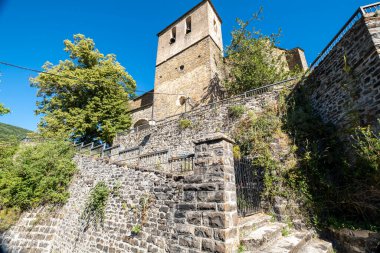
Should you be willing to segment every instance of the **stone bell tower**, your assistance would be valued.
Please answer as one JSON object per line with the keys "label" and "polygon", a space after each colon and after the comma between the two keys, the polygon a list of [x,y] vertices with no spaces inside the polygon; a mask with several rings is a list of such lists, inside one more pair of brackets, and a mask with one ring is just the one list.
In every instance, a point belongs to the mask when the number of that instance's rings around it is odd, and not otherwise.
{"label": "stone bell tower", "polygon": [[222,21],[210,0],[204,0],[163,30],[158,33],[158,46],[154,90],[153,118],[156,120],[161,120],[167,117],[190,110],[198,105],[212,101],[215,97],[216,86],[221,78],[221,74],[218,69],[222,64],[222,52],[223,48],[221,27]]}

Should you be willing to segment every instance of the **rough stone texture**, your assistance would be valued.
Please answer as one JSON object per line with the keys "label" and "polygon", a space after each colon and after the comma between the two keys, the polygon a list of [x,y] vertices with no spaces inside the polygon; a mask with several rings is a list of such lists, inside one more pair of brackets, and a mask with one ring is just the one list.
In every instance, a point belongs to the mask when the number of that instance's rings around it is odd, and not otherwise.
{"label": "rough stone texture", "polygon": [[240,242],[244,253],[254,253],[258,252],[275,253],[333,253],[333,248],[331,243],[318,238],[314,230],[306,229],[300,229],[290,228],[288,224],[285,223],[273,222],[270,216],[261,213],[239,220]]}
{"label": "rough stone texture", "polygon": [[[215,9],[210,1],[204,0],[194,8],[159,33],[156,66],[156,70],[154,88],[154,98],[150,95],[143,96],[131,102],[133,125],[135,127],[139,125],[138,121],[143,120],[146,124],[148,119],[159,121],[177,114],[196,109],[203,105],[212,103],[224,97],[224,90],[222,83],[226,76],[226,68],[223,57],[223,45],[221,21]],[[307,68],[307,63],[303,51],[297,48],[289,51],[283,49],[277,48],[276,53],[281,56],[285,64],[285,69],[293,69],[296,65],[303,69]],[[191,32],[186,33],[187,20],[191,17]],[[171,40],[173,37],[173,29],[175,29],[175,41]],[[145,102],[150,101],[148,106]]]}
{"label": "rough stone texture", "polygon": [[[159,65],[186,49],[197,43],[204,38],[210,35],[221,50],[223,48],[222,37],[221,21],[212,5],[209,1],[202,1],[202,2],[185,15],[181,17],[175,22],[158,34],[158,45],[156,65]],[[191,16],[191,32],[186,34],[186,19]],[[172,36],[172,29],[176,27],[176,39],[174,43],[170,43]]]}
{"label": "rough stone texture", "polygon": [[[379,55],[380,49],[380,17],[370,16],[361,19],[349,30],[321,63],[315,68],[307,79],[305,84],[311,86],[313,92],[311,98],[312,104],[317,112],[325,122],[329,122],[334,124],[339,127],[350,127],[354,121],[358,120],[363,125],[371,124],[379,127],[376,119],[380,117],[380,59]],[[351,68],[352,75],[345,71],[345,66]],[[344,57],[346,57],[347,61],[345,65]]]}
{"label": "rough stone texture", "polygon": [[152,112],[153,108],[151,103],[150,105],[146,105],[142,107],[140,107],[132,111],[131,110],[132,122],[132,127],[135,128],[149,124],[149,122],[152,118]]}
{"label": "rough stone texture", "polygon": [[[169,116],[184,112],[192,106],[201,103],[203,96],[207,93],[207,89],[213,77],[218,73],[216,69],[211,67],[213,65],[214,51],[219,59],[222,57],[222,51],[223,47],[222,38],[221,21],[218,17],[214,9],[209,1],[204,1],[158,35],[159,37],[158,45],[155,81],[154,114],[154,120],[160,120]],[[186,19],[191,17],[191,32],[186,34]],[[172,29],[176,29],[176,39],[174,43],[170,42],[172,35]],[[180,99],[189,99],[185,104],[181,103]],[[177,95],[166,95],[168,94],[179,94]]]}
{"label": "rough stone texture", "polygon": [[[227,137],[218,134],[199,141],[195,146],[194,169],[191,174],[184,176],[174,176],[169,174],[149,172],[137,169],[130,169],[114,165],[109,165],[103,161],[84,157],[77,157],[79,172],[76,176],[70,188],[71,196],[67,204],[53,213],[49,213],[47,208],[32,211],[24,214],[16,225],[2,236],[1,245],[9,252],[173,252],[235,252],[238,246],[236,194],[234,187],[229,186],[234,183],[234,169],[232,151],[232,144]],[[103,226],[96,228],[92,225],[86,230],[80,218],[91,190],[100,181],[104,181],[111,190],[119,184],[120,188],[116,193],[112,193],[107,203],[105,220]],[[151,200],[145,215],[146,219],[138,219],[138,212],[141,198],[149,196]],[[131,233],[132,226],[142,224],[142,232],[137,235]],[[231,207],[226,211],[225,206]]]}
{"label": "rough stone texture", "polygon": [[340,252],[355,253],[363,252],[366,253],[380,252],[380,233],[369,231],[356,231],[348,229],[343,229],[339,230],[335,229],[330,229],[327,233],[327,237],[333,241],[337,246]]}
{"label": "rough stone texture", "polygon": [[[155,89],[154,108],[154,120],[161,120],[169,116],[184,112],[191,109],[191,105],[195,105],[201,102],[201,101],[204,96],[212,78],[215,74],[211,71],[211,48],[217,46],[211,37],[208,36],[198,42],[174,57],[161,64],[156,67]],[[190,98],[189,102],[181,105],[179,100],[181,97]],[[219,58],[221,53],[220,49],[215,49],[214,51],[219,50]],[[177,95],[165,95],[167,94],[179,94]]]}
{"label": "rough stone texture", "polygon": [[[134,162],[134,158],[138,155],[150,154],[159,151],[167,151],[169,157],[176,157],[194,153],[194,140],[211,133],[220,132],[224,133],[228,135],[232,132],[237,119],[229,117],[229,107],[241,105],[245,107],[246,111],[262,112],[264,106],[276,103],[279,92],[285,87],[283,86],[278,86],[271,89],[271,92],[258,91],[260,94],[245,97],[245,95],[239,96],[233,98],[220,101],[201,107],[184,114],[179,114],[158,122],[150,128],[139,131],[130,132],[123,134],[119,134],[115,140],[113,145],[120,145],[120,147],[113,150],[113,155],[117,156],[120,151],[136,148],[140,149],[137,155],[135,152],[125,153],[123,158],[127,160],[130,159]],[[181,119],[186,119],[191,122],[191,126],[184,129],[180,127],[180,123]]]}
{"label": "rough stone texture", "polygon": [[298,68],[303,71],[306,71],[308,68],[308,66],[305,54],[303,49],[299,48],[295,48],[285,52],[288,65],[289,69],[292,70],[296,68]]}

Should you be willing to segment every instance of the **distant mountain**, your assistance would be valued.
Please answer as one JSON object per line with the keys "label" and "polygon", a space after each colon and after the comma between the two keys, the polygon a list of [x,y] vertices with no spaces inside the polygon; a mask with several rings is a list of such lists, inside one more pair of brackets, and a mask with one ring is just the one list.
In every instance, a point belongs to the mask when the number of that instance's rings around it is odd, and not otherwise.
{"label": "distant mountain", "polygon": [[31,131],[18,127],[2,123],[0,123],[0,141],[7,141],[15,138],[15,137],[19,140],[20,140],[28,135],[27,134],[31,132]]}

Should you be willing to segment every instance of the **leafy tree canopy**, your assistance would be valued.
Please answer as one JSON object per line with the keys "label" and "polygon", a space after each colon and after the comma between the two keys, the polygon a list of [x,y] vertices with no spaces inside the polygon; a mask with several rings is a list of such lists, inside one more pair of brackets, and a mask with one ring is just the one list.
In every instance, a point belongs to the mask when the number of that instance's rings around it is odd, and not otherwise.
{"label": "leafy tree canopy", "polygon": [[287,65],[285,56],[283,51],[276,47],[280,33],[268,35],[264,35],[261,31],[253,27],[251,32],[249,27],[254,20],[259,22],[261,11],[254,15],[251,20],[245,21],[237,18],[238,27],[232,31],[232,40],[230,45],[226,49],[226,57],[227,69],[229,76],[225,82],[225,87],[230,94],[238,94],[248,90],[256,88],[283,80],[294,75],[296,71],[289,71]]}
{"label": "leafy tree canopy", "polygon": [[9,109],[4,107],[3,104],[0,103],[0,116],[10,113],[10,110]]}
{"label": "leafy tree canopy", "polygon": [[64,40],[65,50],[71,58],[60,62],[57,66],[47,61],[43,67],[46,73],[42,73],[31,79],[31,86],[38,88],[37,96],[41,99],[37,103],[36,113],[44,115],[39,125],[39,130],[44,137],[68,137],[74,140],[87,142],[98,140],[111,143],[116,133],[129,128],[131,121],[128,111],[128,99],[134,95],[136,84],[134,80],[119,63],[113,54],[104,55],[96,49],[94,41],[80,34],[76,34],[73,41]]}

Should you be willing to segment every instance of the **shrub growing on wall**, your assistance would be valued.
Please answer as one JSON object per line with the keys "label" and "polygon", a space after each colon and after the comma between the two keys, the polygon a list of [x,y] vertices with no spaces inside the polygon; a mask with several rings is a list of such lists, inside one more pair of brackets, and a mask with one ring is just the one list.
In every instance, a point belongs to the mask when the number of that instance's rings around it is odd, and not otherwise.
{"label": "shrub growing on wall", "polygon": [[98,224],[102,224],[104,220],[106,207],[108,198],[110,194],[110,190],[103,181],[96,184],[94,188],[91,190],[90,195],[86,203],[86,206],[80,218],[84,221],[85,228],[84,226],[85,231],[92,223],[96,228]]}
{"label": "shrub growing on wall", "polygon": [[15,220],[22,211],[46,204],[61,205],[65,203],[69,196],[67,189],[72,177],[76,170],[75,164],[72,160],[75,152],[70,143],[63,141],[50,141],[27,146],[20,146],[16,143],[0,144],[0,217],[0,226],[3,230],[12,223],[9,219]]}
{"label": "shrub growing on wall", "polygon": [[274,197],[279,196],[291,199],[301,203],[305,214],[310,221],[321,228],[328,226],[358,228],[376,230],[380,230],[380,168],[380,137],[369,127],[358,127],[351,134],[350,138],[345,137],[346,142],[342,144],[342,135],[332,126],[324,124],[313,112],[312,108],[307,98],[307,87],[301,87],[294,90],[290,95],[282,94],[274,106],[267,105],[261,113],[248,112],[246,116],[241,118],[235,128],[234,137],[239,149],[239,155],[253,157],[253,165],[261,168],[265,171],[263,198],[273,203]]}
{"label": "shrub growing on wall", "polygon": [[[16,207],[24,210],[48,203],[53,204],[63,204],[69,196],[67,188],[76,170],[75,165],[73,161],[74,151],[70,143],[62,141],[50,141],[34,145],[21,147],[20,148],[12,159],[12,150],[9,154],[7,164],[1,167],[0,180],[0,209]],[[10,158],[13,162],[8,162]]]}
{"label": "shrub growing on wall", "polygon": [[186,129],[191,127],[192,125],[192,121],[188,119],[180,119],[179,124],[180,129]]}
{"label": "shrub growing on wall", "polygon": [[284,53],[276,47],[280,33],[268,35],[263,34],[260,30],[256,30],[253,26],[252,30],[249,29],[252,22],[260,20],[260,12],[254,15],[252,19],[248,21],[237,19],[238,27],[232,31],[232,40],[230,45],[226,49],[226,63],[229,78],[225,82],[225,87],[230,94],[239,94],[246,91],[283,80],[297,74],[299,70],[289,71]]}

